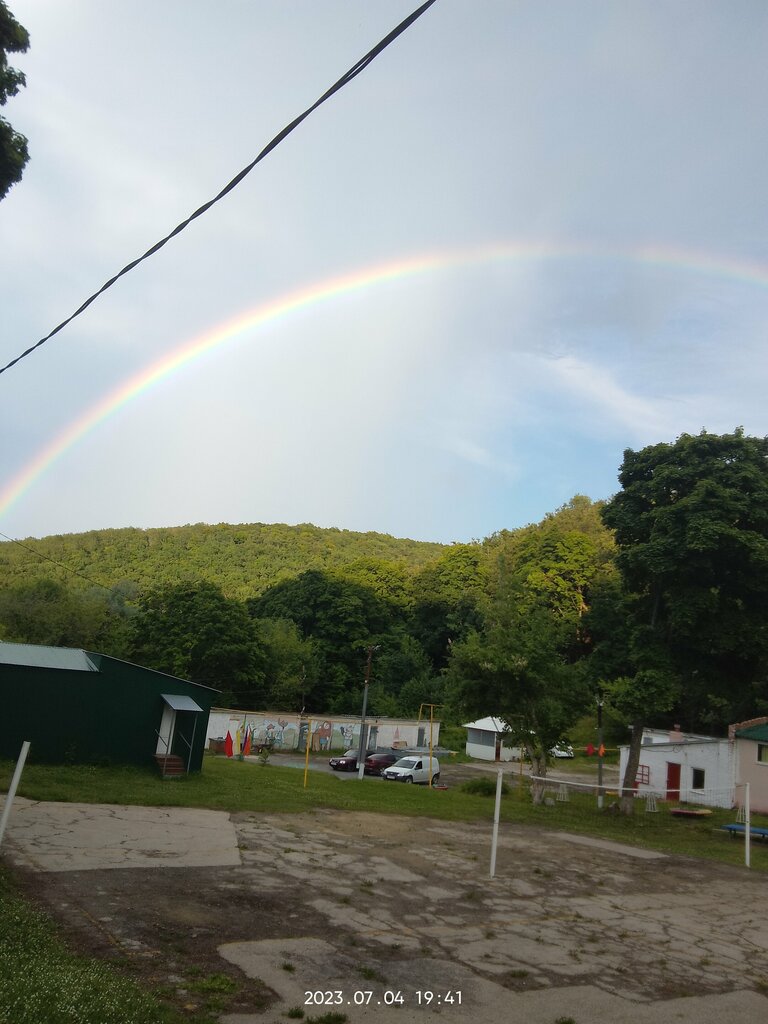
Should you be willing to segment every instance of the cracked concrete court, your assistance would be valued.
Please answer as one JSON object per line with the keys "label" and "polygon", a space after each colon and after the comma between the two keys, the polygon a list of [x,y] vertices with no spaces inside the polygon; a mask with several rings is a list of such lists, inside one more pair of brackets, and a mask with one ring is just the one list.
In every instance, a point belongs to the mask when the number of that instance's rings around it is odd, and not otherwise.
{"label": "cracked concrete court", "polygon": [[[225,1024],[285,1021],[286,1010],[300,1005],[308,1016],[342,1010],[351,1022],[449,1020],[551,1024],[564,1017],[585,1024],[599,1018],[618,1024],[721,1024],[722,1020],[758,1021],[768,1016],[768,925],[765,875],[719,864],[656,854],[614,843],[502,824],[495,881],[488,881],[490,826],[331,811],[295,816],[228,815],[223,812],[24,803],[11,819],[9,858],[32,873],[52,910],[82,930],[97,927],[113,948],[126,948],[173,976],[174,960],[160,939],[173,926],[175,957],[183,935],[189,936],[189,950],[235,967],[267,984],[275,995],[268,1011],[228,1014]],[[418,991],[461,992],[461,1002],[418,1008]],[[333,992],[329,1006],[305,1005],[307,992]],[[384,1005],[398,991],[405,1005]]]}

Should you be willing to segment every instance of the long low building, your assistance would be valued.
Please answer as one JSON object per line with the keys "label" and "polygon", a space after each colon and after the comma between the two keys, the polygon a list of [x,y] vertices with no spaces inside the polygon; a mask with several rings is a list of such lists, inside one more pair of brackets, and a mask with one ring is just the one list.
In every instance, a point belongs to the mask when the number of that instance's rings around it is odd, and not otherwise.
{"label": "long low building", "polygon": [[[757,812],[768,813],[768,716],[729,726],[728,738],[722,738],[683,732],[677,726],[671,730],[644,729],[640,761],[635,781],[635,788],[639,796],[653,794],[660,799],[693,803],[698,805],[727,808],[743,804],[745,799],[745,784],[749,782],[750,808]],[[630,748],[624,744],[620,749],[620,777],[623,778]]]}
{"label": "long low building", "polygon": [[[254,743],[268,743],[277,750],[305,750],[308,733],[310,737],[310,750],[317,752],[356,748],[360,739],[360,717],[333,715],[304,716],[287,712],[255,712],[212,707],[208,722],[208,747],[216,746],[226,739],[227,732],[234,740],[238,731],[243,735],[248,728]],[[440,721],[432,721],[370,717],[366,719],[368,749],[400,749],[421,748],[438,745]]]}

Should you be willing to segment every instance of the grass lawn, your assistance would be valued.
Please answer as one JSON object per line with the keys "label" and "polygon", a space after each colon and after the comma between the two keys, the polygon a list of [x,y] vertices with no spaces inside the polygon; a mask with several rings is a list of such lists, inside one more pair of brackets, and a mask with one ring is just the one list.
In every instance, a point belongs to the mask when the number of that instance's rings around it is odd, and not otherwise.
{"label": "grass lawn", "polygon": [[158,1001],[112,967],[101,961],[72,954],[57,936],[55,927],[47,916],[35,908],[15,888],[5,872],[0,869],[0,1024],[152,1024],[180,1024],[184,1018]]}
{"label": "grass lawn", "polygon": [[[383,782],[379,779],[349,780],[318,772],[310,772],[305,790],[303,770],[269,764],[265,766],[207,755],[201,773],[176,780],[162,780],[152,768],[26,765],[18,794],[31,799],[141,805],[202,807],[233,812],[298,813],[327,808],[357,812],[393,813],[453,821],[493,821],[493,798],[467,793],[459,785],[445,790]],[[566,830],[672,853],[712,859],[739,866],[744,862],[743,842],[717,830],[718,826],[735,821],[733,811],[715,809],[706,820],[684,820],[673,817],[661,801],[658,813],[644,813],[644,803],[639,801],[634,817],[613,816],[597,809],[594,795],[573,793],[568,802],[556,801],[554,806],[533,806],[526,790],[513,789],[502,801],[502,820],[554,830]],[[752,842],[752,868],[768,871],[768,842]],[[8,788],[13,768],[9,761],[0,763],[0,790]],[[753,824],[768,827],[768,816],[754,815]]]}

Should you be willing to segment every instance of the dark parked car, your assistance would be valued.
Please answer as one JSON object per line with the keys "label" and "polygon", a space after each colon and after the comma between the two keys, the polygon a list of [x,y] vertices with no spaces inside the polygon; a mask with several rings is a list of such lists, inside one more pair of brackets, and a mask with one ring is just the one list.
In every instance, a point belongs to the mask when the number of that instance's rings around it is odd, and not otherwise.
{"label": "dark parked car", "polygon": [[367,757],[364,763],[364,773],[368,775],[380,776],[383,770],[396,762],[400,756],[399,754],[383,752],[385,753],[377,753]]}
{"label": "dark parked car", "polygon": [[[357,749],[349,749],[341,756],[329,758],[329,764],[332,769],[336,771],[354,771],[357,767],[357,757],[358,753]],[[374,753],[374,751],[366,751],[366,758]]]}

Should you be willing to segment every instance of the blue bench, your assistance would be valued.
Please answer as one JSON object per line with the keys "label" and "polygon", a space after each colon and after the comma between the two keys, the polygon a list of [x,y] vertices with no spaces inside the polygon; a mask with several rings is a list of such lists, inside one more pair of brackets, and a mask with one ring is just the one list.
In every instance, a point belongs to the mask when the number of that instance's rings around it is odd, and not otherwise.
{"label": "blue bench", "polygon": [[[730,824],[721,826],[721,830],[727,831],[732,836],[745,834],[746,828],[744,824]],[[768,828],[752,826],[750,828],[750,836],[762,839],[768,839]]]}

